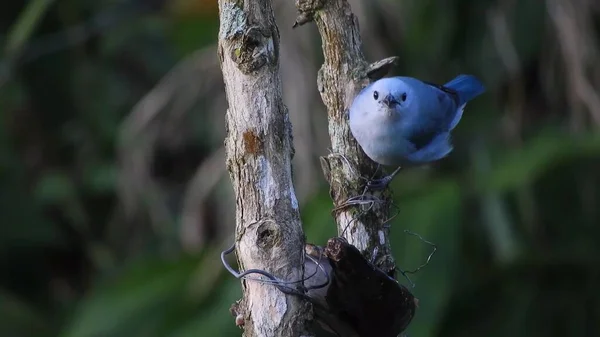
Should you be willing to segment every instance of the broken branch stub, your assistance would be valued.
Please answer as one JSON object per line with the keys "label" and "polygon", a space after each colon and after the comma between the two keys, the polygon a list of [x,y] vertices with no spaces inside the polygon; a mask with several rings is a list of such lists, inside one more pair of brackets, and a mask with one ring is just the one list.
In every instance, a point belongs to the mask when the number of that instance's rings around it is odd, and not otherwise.
{"label": "broken branch stub", "polygon": [[[342,337],[367,337],[371,336],[388,337],[395,337],[405,330],[414,316],[417,304],[417,300],[408,289],[364,258],[357,248],[347,242],[344,238],[337,237],[329,240],[325,248],[311,248],[309,253],[317,260],[321,260],[323,268],[328,271],[330,280],[329,285],[325,288],[309,291],[307,295],[315,306],[315,315],[318,322],[326,329]],[[307,271],[315,266],[307,265]]]}

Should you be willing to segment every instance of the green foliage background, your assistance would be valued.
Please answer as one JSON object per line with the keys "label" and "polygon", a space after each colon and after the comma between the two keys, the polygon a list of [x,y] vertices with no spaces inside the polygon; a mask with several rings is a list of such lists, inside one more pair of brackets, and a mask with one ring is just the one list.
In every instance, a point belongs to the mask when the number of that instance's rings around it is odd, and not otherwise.
{"label": "green foliage background", "polygon": [[[191,249],[181,242],[181,187],[189,185],[193,173],[222,143],[205,107],[194,110],[192,128],[185,141],[158,148],[149,169],[163,187],[156,192],[173,216],[152,226],[144,216],[127,216],[119,189],[128,189],[130,181],[119,179],[121,160],[134,155],[118,152],[123,122],[137,102],[186,56],[215,43],[218,27],[216,0],[142,1],[14,0],[0,4],[0,206],[0,337],[240,336],[227,309],[240,295],[240,284],[221,268],[218,253],[231,239],[232,226],[223,220],[235,207],[223,194],[230,189],[226,177],[203,203],[204,240]],[[600,336],[600,148],[599,117],[600,59],[599,49],[600,7],[592,1],[408,0],[363,2],[365,13],[380,25],[362,36],[367,46],[376,38],[383,42],[387,53],[402,57],[396,72],[442,83],[459,73],[474,73],[483,80],[490,91],[470,104],[456,133],[454,154],[429,168],[406,170],[392,184],[400,214],[392,222],[392,244],[398,265],[408,270],[420,265],[427,256],[429,247],[402,232],[407,228],[438,244],[439,250],[428,266],[412,278],[421,305],[407,333],[411,336]],[[327,188],[319,175],[320,183],[303,198],[301,207],[307,239],[320,245],[335,234]],[[295,166],[295,171],[315,169],[309,164]],[[280,1],[278,6],[294,9],[291,1]],[[217,109],[216,119],[222,119],[224,110]],[[210,206],[219,201],[226,209]],[[320,53],[317,37],[314,52]]]}

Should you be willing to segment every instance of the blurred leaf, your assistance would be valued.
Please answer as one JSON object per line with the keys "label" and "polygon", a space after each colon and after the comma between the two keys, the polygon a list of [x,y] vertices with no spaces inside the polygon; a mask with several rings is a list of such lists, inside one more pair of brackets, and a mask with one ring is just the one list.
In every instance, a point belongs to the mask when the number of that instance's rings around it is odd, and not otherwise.
{"label": "blurred leaf", "polygon": [[88,233],[87,215],[79,197],[75,182],[63,171],[47,172],[39,181],[35,189],[35,196],[42,204],[55,205],[60,206],[65,213],[72,221],[72,223],[80,233]]}
{"label": "blurred leaf", "polygon": [[231,336],[238,335],[242,332],[235,324],[235,318],[230,315],[229,309],[234,302],[241,297],[240,282],[230,276],[227,281],[222,283],[213,289],[218,296],[214,296],[215,300],[201,310],[201,313],[193,317],[179,326],[172,329],[173,333],[169,334],[170,337],[185,337],[208,336]]}
{"label": "blurred leaf", "polygon": [[503,267],[496,268],[477,283],[459,286],[452,298],[439,328],[443,336],[484,336],[498,337],[507,335],[523,337],[530,336],[596,336],[600,332],[598,324],[585,322],[597,322],[600,317],[598,311],[586,310],[585,306],[596,307],[600,304],[600,297],[596,288],[600,280],[597,268],[598,261],[571,261],[563,259],[542,260],[535,258],[527,258]]}
{"label": "blurred leaf", "polygon": [[218,15],[218,2],[211,0],[174,0],[176,1],[171,1],[167,4],[169,12],[179,17],[185,17],[194,16],[199,17],[214,16]]}
{"label": "blurred leaf", "polygon": [[[443,314],[442,308],[451,295],[455,271],[455,266],[459,263],[458,244],[459,227],[461,220],[461,192],[458,184],[451,180],[438,179],[424,186],[421,193],[404,197],[396,201],[400,207],[401,212],[393,222],[391,232],[391,242],[397,267],[403,270],[412,270],[423,264],[432,250],[431,246],[423,242],[417,237],[403,233],[408,230],[437,245],[438,249],[428,265],[416,274],[409,276],[416,286],[411,291],[419,300],[419,307],[414,319],[408,329],[408,334],[418,336],[432,336],[437,328],[433,323],[441,318]],[[410,287],[408,281],[404,280],[402,275],[398,275],[398,281]],[[394,191],[402,188],[394,181]]]}
{"label": "blurred leaf", "polygon": [[70,177],[64,172],[56,171],[46,173],[38,183],[36,187],[35,194],[36,196],[41,202],[53,204],[76,198],[77,194],[76,188],[74,183]]}
{"label": "blurred leaf", "polygon": [[[402,57],[406,58],[406,64],[413,65],[406,69],[407,75],[414,76],[421,74],[427,76],[436,75],[429,72],[436,67],[441,65],[444,60],[440,59],[438,55],[446,55],[449,47],[449,43],[456,27],[455,16],[446,14],[451,10],[451,5],[446,3],[428,0],[420,0],[418,1],[407,2],[407,7],[410,8],[410,15],[405,15],[406,19],[403,23],[405,32],[403,34],[405,47],[403,49]],[[431,22],[437,23],[432,26]],[[423,41],[428,41],[428,43],[423,43]]]}
{"label": "blurred leaf", "polygon": [[15,58],[32,34],[46,11],[55,0],[33,0],[28,2],[26,7],[11,28],[6,42],[5,53],[8,58]]}
{"label": "blurred leaf", "polygon": [[[487,190],[480,195],[481,219],[482,224],[487,230],[487,239],[491,246],[494,257],[498,263],[506,263],[512,260],[515,256],[519,254],[519,245],[513,229],[513,224],[512,217],[506,205],[506,201],[503,197],[502,193],[494,190]],[[484,141],[473,144],[472,158],[473,166],[479,176],[489,175],[491,171],[490,162],[490,149]],[[522,183],[519,187],[525,186]]]}
{"label": "blurred leaf", "polygon": [[52,336],[54,332],[46,317],[35,309],[31,304],[22,301],[8,292],[0,289],[0,325],[3,336],[28,336],[33,337]]}
{"label": "blurred leaf", "polygon": [[337,231],[335,222],[331,212],[334,204],[328,194],[328,189],[322,188],[319,192],[314,195],[306,204],[301,207],[301,216],[305,234],[307,238],[307,242],[323,246],[325,245],[327,240],[332,237],[337,236]]}
{"label": "blurred leaf", "polygon": [[199,17],[185,17],[175,21],[171,35],[180,55],[187,55],[200,48],[215,41],[218,33],[219,25],[218,16],[215,14],[207,17],[205,16],[200,19]]}
{"label": "blurred leaf", "polygon": [[117,178],[117,169],[114,163],[108,164],[98,164],[87,166],[87,170],[85,170],[84,176],[86,187],[95,193],[107,193],[112,192],[115,190]]}
{"label": "blurred leaf", "polygon": [[568,134],[546,131],[529,140],[522,148],[510,150],[497,162],[490,173],[478,174],[473,175],[473,185],[480,191],[490,190],[503,191],[516,189],[526,182],[530,182],[546,171],[557,165],[578,157],[587,156],[600,157],[600,133],[582,134],[576,137]]}
{"label": "blurred leaf", "polygon": [[4,163],[0,168],[0,213],[2,216],[2,225],[0,225],[0,250],[8,249],[18,246],[58,246],[65,243],[54,223],[43,216],[39,203],[29,193],[23,168],[15,157],[10,155],[10,151],[6,151],[2,159]]}
{"label": "blurred leaf", "polygon": [[107,336],[115,337],[122,336],[155,336],[166,316],[179,305],[184,303],[193,272],[198,268],[198,258],[185,257],[174,261],[150,260],[127,271],[115,281],[98,287],[84,300],[76,311],[71,323],[62,335],[66,337]]}
{"label": "blurred leaf", "polygon": [[522,65],[528,64],[535,58],[542,47],[544,41],[546,13],[545,3],[537,0],[515,1],[512,11],[507,19],[512,25],[510,33]]}

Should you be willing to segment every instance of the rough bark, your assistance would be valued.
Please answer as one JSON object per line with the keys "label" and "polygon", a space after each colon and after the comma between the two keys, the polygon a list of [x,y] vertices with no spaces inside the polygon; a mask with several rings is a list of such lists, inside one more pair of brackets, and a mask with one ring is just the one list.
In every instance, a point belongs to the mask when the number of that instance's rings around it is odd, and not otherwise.
{"label": "rough bark", "polygon": [[389,229],[387,225],[391,212],[392,203],[389,191],[371,193],[367,192],[362,199],[377,200],[377,202],[348,206],[347,199],[363,194],[366,179],[381,177],[381,171],[376,175],[377,165],[366,156],[352,135],[347,120],[347,111],[357,93],[372,80],[383,77],[395,61],[394,57],[368,65],[361,50],[361,41],[357,19],[353,14],[347,0],[295,0],[299,15],[295,25],[300,25],[314,20],[321,35],[324,63],[318,73],[318,88],[328,113],[328,127],[331,143],[331,154],[321,158],[322,167],[326,178],[330,185],[330,193],[334,203],[335,217],[339,233],[386,272],[391,272],[395,270],[388,239]]}
{"label": "rough bark", "polygon": [[[227,136],[225,141],[227,166],[235,193],[236,205],[236,253],[241,270],[253,268],[262,269],[283,280],[300,280],[303,274],[304,240],[299,214],[299,209],[291,179],[291,159],[293,155],[291,128],[288,112],[282,101],[281,81],[279,71],[279,34],[274,18],[270,0],[249,0],[241,1],[219,0],[220,25],[218,51],[225,84],[226,94],[229,107],[226,114]],[[286,295],[273,286],[251,281],[242,281],[244,295],[236,310],[239,314],[235,322],[244,327],[244,336],[299,336],[305,334],[307,323],[311,313],[308,305],[298,296]]]}

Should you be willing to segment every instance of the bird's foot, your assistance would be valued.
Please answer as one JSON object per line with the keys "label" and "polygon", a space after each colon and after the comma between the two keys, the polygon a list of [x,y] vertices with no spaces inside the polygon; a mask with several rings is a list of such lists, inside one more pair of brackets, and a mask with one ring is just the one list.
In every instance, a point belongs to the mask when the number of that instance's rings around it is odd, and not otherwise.
{"label": "bird's foot", "polygon": [[388,176],[378,179],[371,180],[367,182],[367,188],[372,191],[376,191],[385,189],[389,184],[392,181],[393,177],[392,175],[388,175]]}
{"label": "bird's foot", "polygon": [[373,179],[367,182],[367,186],[365,187],[369,190],[374,191],[382,190],[385,189],[394,178],[397,174],[400,171],[401,167],[398,167],[389,175],[379,179]]}

